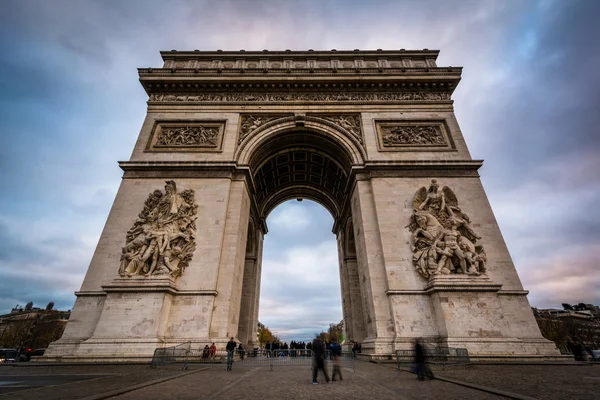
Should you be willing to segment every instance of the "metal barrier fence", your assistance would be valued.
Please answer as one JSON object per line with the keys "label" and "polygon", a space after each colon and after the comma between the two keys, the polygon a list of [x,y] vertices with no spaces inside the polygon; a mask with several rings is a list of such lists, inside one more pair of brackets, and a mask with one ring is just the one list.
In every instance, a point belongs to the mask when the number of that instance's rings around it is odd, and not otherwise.
{"label": "metal barrier fence", "polygon": [[[464,348],[425,347],[424,350],[425,361],[428,363],[444,365],[466,365],[470,364],[470,360],[468,350]],[[415,363],[415,350],[396,350],[397,367],[399,370],[402,365],[411,365]]]}
{"label": "metal barrier fence", "polygon": [[[312,350],[304,349],[286,350],[254,350],[239,352],[237,349],[234,353],[234,367],[267,367],[272,371],[275,367],[294,366],[303,366],[312,367],[313,361],[313,355]],[[219,365],[226,366],[227,358],[227,351],[223,350],[219,350],[212,353],[201,350],[198,352],[193,352],[186,357],[186,362],[190,363],[206,365]],[[350,368],[355,369],[354,362],[354,357],[352,352],[342,352],[339,362],[342,368]],[[325,356],[326,361],[332,360],[330,353],[328,351]]]}
{"label": "metal barrier fence", "polygon": [[177,363],[183,363],[182,369],[187,369],[187,364],[192,353],[191,348],[191,343],[187,342],[176,346],[155,349],[151,363],[150,367],[156,367],[162,365]]}

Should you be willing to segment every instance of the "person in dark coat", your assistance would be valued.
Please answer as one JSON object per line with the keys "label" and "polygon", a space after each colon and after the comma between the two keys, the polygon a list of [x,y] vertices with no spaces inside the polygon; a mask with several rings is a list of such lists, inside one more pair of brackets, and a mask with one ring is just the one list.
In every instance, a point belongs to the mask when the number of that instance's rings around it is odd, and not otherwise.
{"label": "person in dark coat", "polygon": [[226,345],[227,357],[227,371],[231,371],[232,369],[233,362],[234,356],[234,352],[236,348],[236,343],[233,336],[230,340]]}
{"label": "person in dark coat", "polygon": [[327,371],[325,368],[325,363],[324,359],[325,353],[325,343],[318,338],[313,341],[312,347],[313,357],[313,384],[318,384],[317,377],[319,368],[322,370],[325,377],[327,384],[330,380]]}
{"label": "person in dark coat", "polygon": [[432,379],[433,379],[433,374],[429,367],[426,365],[426,361],[424,348],[422,343],[418,338],[415,342],[415,363],[417,375],[417,380],[425,380],[426,377]]}

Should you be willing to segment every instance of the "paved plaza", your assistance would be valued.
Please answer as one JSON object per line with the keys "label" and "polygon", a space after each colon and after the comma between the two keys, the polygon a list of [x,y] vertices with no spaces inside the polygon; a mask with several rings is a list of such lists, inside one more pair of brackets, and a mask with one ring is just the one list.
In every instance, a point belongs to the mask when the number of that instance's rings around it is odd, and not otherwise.
{"label": "paved plaza", "polygon": [[444,379],[420,382],[410,372],[397,370],[393,364],[377,364],[366,362],[356,362],[355,369],[343,368],[343,380],[327,384],[321,374],[318,385],[311,384],[311,370],[306,366],[282,366],[271,371],[268,367],[242,367],[234,365],[233,372],[226,372],[224,366],[190,365],[187,370],[181,370],[181,364],[156,368],[140,365],[57,366],[1,366],[0,371],[0,398],[42,400],[65,399],[166,399],[266,399],[383,399],[494,399],[507,398],[501,392],[510,398],[565,399],[596,399],[600,383],[600,365],[528,365],[487,365],[459,367],[434,368],[435,373]]}

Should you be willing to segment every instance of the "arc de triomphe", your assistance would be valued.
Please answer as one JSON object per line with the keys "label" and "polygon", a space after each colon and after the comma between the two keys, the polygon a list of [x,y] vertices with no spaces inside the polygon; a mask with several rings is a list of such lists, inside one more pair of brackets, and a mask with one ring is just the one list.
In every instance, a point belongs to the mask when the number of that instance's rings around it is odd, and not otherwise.
{"label": "arc de triomphe", "polygon": [[322,204],[334,217],[333,231],[337,238],[346,340],[361,341],[363,354],[381,358],[408,347],[417,336],[453,347],[466,347],[473,357],[541,357],[559,354],[554,345],[542,337],[477,173],[483,161],[472,159],[453,112],[452,94],[461,77],[461,68],[436,66],[437,51],[219,51],[162,51],[163,68],[139,68],[140,82],[149,96],[147,115],[129,161],[120,163],[124,176],[62,338],[50,346],[44,359],[60,361],[137,360],[150,358],[155,348],[189,342],[196,348],[215,341],[221,348],[231,335],[250,348],[256,345],[263,239],[267,231],[266,218],[276,206],[287,199],[306,198]]}

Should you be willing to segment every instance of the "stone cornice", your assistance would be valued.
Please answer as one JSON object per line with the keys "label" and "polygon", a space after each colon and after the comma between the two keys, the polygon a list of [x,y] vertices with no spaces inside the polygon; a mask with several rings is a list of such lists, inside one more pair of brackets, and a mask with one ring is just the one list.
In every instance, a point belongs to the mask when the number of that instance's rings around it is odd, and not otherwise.
{"label": "stone cornice", "polygon": [[308,76],[313,77],[329,76],[336,77],[355,76],[360,75],[361,77],[370,76],[394,75],[398,79],[409,77],[419,77],[423,79],[434,77],[444,77],[449,80],[460,78],[462,67],[394,67],[358,68],[360,67],[346,68],[224,68],[174,68],[138,68],[139,77],[148,80],[152,77],[160,77],[177,78],[192,77],[196,78],[209,76],[222,77],[235,76],[240,77],[251,77],[255,80],[261,81],[255,78],[268,76],[268,80],[272,81],[273,77]]}
{"label": "stone cornice", "polygon": [[139,69],[139,79],[147,94],[170,92],[184,93],[247,92],[267,91],[272,92],[287,92],[291,90],[295,93],[304,92],[360,91],[370,93],[388,90],[400,91],[444,91],[451,94],[461,79],[461,68],[450,68],[426,67],[422,68],[344,68],[340,69],[324,68],[315,69],[299,68],[292,69],[268,68],[262,69],[216,68],[161,68],[157,69],[147,68]]}
{"label": "stone cornice", "polygon": [[250,59],[274,59],[272,58],[291,59],[313,58],[317,59],[328,58],[351,59],[355,58],[384,57],[391,57],[430,58],[435,60],[439,54],[439,50],[431,50],[427,49],[419,50],[408,50],[404,49],[396,50],[385,50],[381,49],[371,50],[339,50],[335,49],[331,50],[276,50],[248,51],[244,50],[236,51],[225,51],[221,50],[205,51],[194,50],[192,51],[181,51],[173,50],[160,52],[161,56],[163,60],[174,59],[212,59],[217,58],[228,59],[226,58],[235,59],[243,58]]}
{"label": "stone cornice", "polygon": [[170,91],[185,92],[204,90],[269,90],[294,91],[307,90],[320,92],[337,89],[342,91],[355,90],[377,91],[393,85],[394,89],[401,86],[403,90],[444,90],[451,93],[460,80],[462,71],[460,67],[438,67],[436,61],[439,51],[426,49],[422,51],[391,50],[361,51],[266,51],[259,52],[231,51],[226,52],[220,51],[161,51],[164,62],[163,66],[158,68],[138,68],[140,81],[148,94]]}

